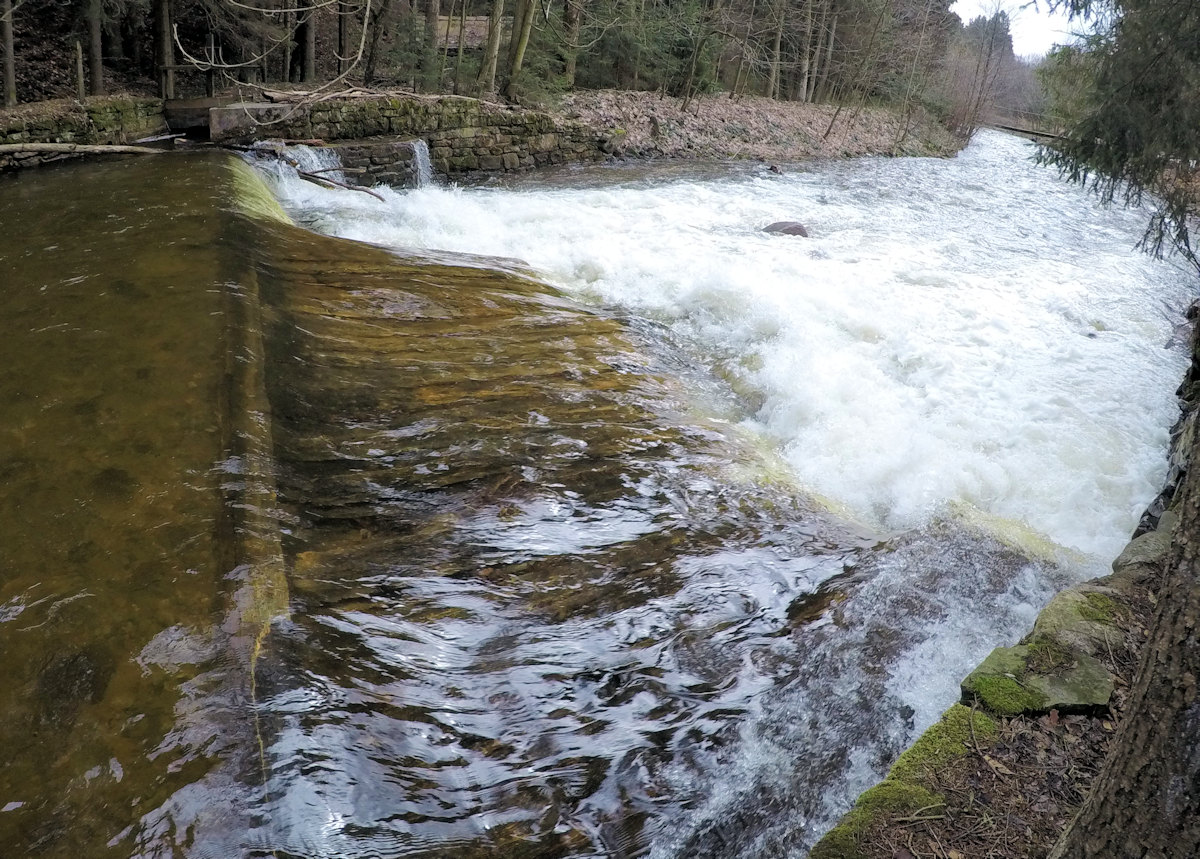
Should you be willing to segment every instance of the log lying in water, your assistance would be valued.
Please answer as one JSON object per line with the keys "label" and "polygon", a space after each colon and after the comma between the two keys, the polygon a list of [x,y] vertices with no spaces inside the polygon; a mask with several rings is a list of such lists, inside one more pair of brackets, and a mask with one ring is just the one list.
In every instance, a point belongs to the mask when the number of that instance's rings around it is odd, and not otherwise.
{"label": "log lying in water", "polygon": [[168,150],[148,146],[64,143],[39,143],[32,142],[16,144],[0,144],[0,155],[27,153],[75,154],[157,154]]}

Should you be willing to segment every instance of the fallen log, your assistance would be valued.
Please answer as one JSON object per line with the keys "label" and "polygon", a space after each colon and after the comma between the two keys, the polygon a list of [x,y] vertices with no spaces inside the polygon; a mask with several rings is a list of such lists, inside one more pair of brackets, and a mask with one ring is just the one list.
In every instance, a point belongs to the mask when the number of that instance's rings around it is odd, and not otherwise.
{"label": "fallen log", "polygon": [[0,155],[27,153],[70,154],[158,154],[168,150],[146,146],[63,143],[32,143],[0,144]]}

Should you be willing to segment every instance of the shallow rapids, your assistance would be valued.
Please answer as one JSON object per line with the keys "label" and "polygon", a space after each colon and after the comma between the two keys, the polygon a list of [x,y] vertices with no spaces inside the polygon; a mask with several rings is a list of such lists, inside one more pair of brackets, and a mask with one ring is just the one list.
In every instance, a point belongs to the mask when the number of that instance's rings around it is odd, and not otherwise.
{"label": "shallow rapids", "polygon": [[[868,160],[786,169],[781,177],[747,165],[578,169],[482,187],[381,191],[386,200],[318,188],[260,164],[277,199],[240,161],[202,157],[78,165],[0,179],[7,206],[1,231],[0,416],[0,645],[5,651],[0,852],[58,857],[799,857],[911,739],[957,698],[957,681],[994,646],[1014,642],[1056,588],[1103,571],[1158,488],[1184,354],[1167,346],[1191,293],[1186,271],[1135,253],[1141,215],[1103,209],[1027,161],[1023,143],[987,135],[955,160]],[[805,221],[812,238],[763,235],[760,227],[783,218]],[[73,200],[70,221],[51,208],[54,199]]]}
{"label": "shallow rapids", "polygon": [[[641,168],[570,170],[495,187],[385,192],[387,203],[290,180],[278,186],[298,219],[322,231],[406,250],[435,249],[516,258],[581,299],[666,324],[700,364],[740,395],[746,421],[783,450],[798,480],[879,527],[913,528],[956,500],[1021,523],[1105,563],[1119,550],[1162,470],[1161,454],[1182,359],[1162,351],[1192,293],[1188,272],[1134,253],[1146,213],[1102,208],[1085,194],[1031,163],[1032,145],[989,131],[954,159],[868,159],[789,168],[780,177],[758,166]],[[784,219],[806,223],[811,239],[764,234],[761,227]]]}
{"label": "shallow rapids", "polygon": [[[273,185],[294,217],[311,228],[416,254],[478,253],[481,268],[528,268],[602,314],[616,314],[659,360],[654,371],[685,382],[684,421],[716,417],[744,451],[732,456],[755,472],[748,504],[768,524],[731,530],[728,508],[676,485],[626,480],[627,496],[562,493],[545,479],[505,517],[475,514],[454,524],[500,562],[531,553],[552,569],[568,557],[592,583],[544,622],[472,614],[472,624],[426,641],[440,656],[420,663],[422,687],[470,674],[476,699],[507,704],[463,712],[453,693],[420,694],[458,739],[450,744],[468,765],[468,791],[431,788],[457,823],[412,820],[392,849],[433,851],[469,838],[454,855],[506,854],[503,838],[518,838],[535,853],[748,857],[798,855],[956,695],[958,679],[995,645],[1015,641],[1056,587],[1104,571],[1158,487],[1183,354],[1166,348],[1192,292],[1188,272],[1134,252],[1143,215],[1106,209],[1028,161],[1032,147],[1008,137],[985,135],[955,160],[870,160],[794,167],[781,176],[747,166],[571,170],[482,187],[388,191],[383,204],[360,195],[322,191],[277,173]],[[643,600],[613,604],[590,570],[628,570],[653,535],[683,528],[688,537],[643,563],[671,574]],[[875,530],[811,540],[811,515],[778,510],[780,486]],[[648,496],[675,513],[644,516],[638,536],[627,534],[630,500]],[[784,218],[806,222],[811,239],[766,235],[761,227]],[[343,776],[332,814],[349,820],[354,779]],[[494,636],[505,643],[502,673],[480,667]],[[595,553],[596,526],[633,551]],[[474,739],[464,746],[460,723],[489,738],[484,769]],[[667,472],[690,467],[687,443],[668,459]],[[727,493],[728,469],[703,491]],[[343,751],[333,771],[344,773],[356,755]],[[640,400],[661,415],[662,391]]]}

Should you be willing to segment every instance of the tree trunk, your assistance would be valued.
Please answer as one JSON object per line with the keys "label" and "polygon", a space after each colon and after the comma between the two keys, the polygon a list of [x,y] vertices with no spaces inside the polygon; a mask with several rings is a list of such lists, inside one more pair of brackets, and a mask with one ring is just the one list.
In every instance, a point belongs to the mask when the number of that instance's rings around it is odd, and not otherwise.
{"label": "tree trunk", "polygon": [[450,4],[446,16],[446,25],[441,50],[439,54],[439,66],[436,84],[436,91],[441,91],[444,85],[447,70],[452,26],[457,12],[454,0],[450,0]]}
{"label": "tree trunk", "polygon": [[460,91],[462,59],[465,49],[467,10],[467,1],[463,0],[458,31],[458,51],[456,57],[453,88],[453,93],[457,95]]}
{"label": "tree trunk", "polygon": [[3,83],[4,93],[4,105],[7,109],[17,105],[15,67],[15,42],[14,37],[12,0],[0,0],[0,39],[4,53]]}
{"label": "tree trunk", "polygon": [[517,78],[520,73],[529,42],[536,9],[534,0],[523,0],[522,5],[524,12],[521,16],[521,28],[519,36],[514,30],[512,38],[516,46],[510,66],[505,94],[508,99],[515,99],[516,94]]}
{"label": "tree trunk", "polygon": [[283,23],[284,35],[282,40],[281,63],[281,81],[291,82],[292,78],[293,55],[294,49],[295,25],[294,14],[291,10],[294,5],[293,0],[281,0],[281,6],[280,15]]}
{"label": "tree trunk", "polygon": [[567,88],[574,88],[576,75],[583,7],[583,0],[565,0],[563,13],[567,44],[564,59],[564,80]]}
{"label": "tree trunk", "polygon": [[[368,49],[364,67],[363,86],[370,87],[374,81],[379,45],[391,5],[391,0],[382,0],[376,8],[369,23],[371,30]],[[368,22],[364,22],[364,26],[368,26]]]}
{"label": "tree trunk", "polygon": [[89,93],[93,96],[100,96],[105,94],[102,59],[102,41],[103,7],[102,0],[89,0],[86,9],[86,20],[88,35],[88,57]]}
{"label": "tree trunk", "polygon": [[834,42],[836,35],[838,19],[838,13],[833,13],[826,45],[826,57],[821,69],[819,85],[819,90],[814,90],[812,100],[818,100],[825,101],[828,97],[828,77],[832,63]]}
{"label": "tree trunk", "polygon": [[477,80],[480,97],[491,95],[495,88],[495,78],[503,20],[504,0],[494,0],[492,11],[489,21],[488,39],[483,62]]}
{"label": "tree trunk", "polygon": [[75,51],[75,78],[77,99],[81,102],[85,99],[86,95],[83,49],[80,41],[76,39],[74,43]]}
{"label": "tree trunk", "polygon": [[160,79],[161,97],[166,98],[174,98],[174,71],[164,67],[173,65],[175,60],[170,7],[170,0],[154,0],[155,32],[155,57]]}
{"label": "tree trunk", "polygon": [[[808,82],[814,72],[813,53],[813,38],[816,27],[815,15],[812,7],[815,0],[806,0],[805,5],[799,76],[798,101],[807,102]],[[816,52],[818,58],[821,50],[820,34],[818,33]]]}
{"label": "tree trunk", "polygon": [[1169,857],[1194,857],[1200,855],[1200,701],[1197,680],[1200,675],[1200,554],[1200,467],[1193,467],[1186,478],[1183,508],[1165,581],[1158,595],[1158,608],[1142,656],[1128,707],[1109,756],[1082,809],[1051,854],[1051,859],[1135,859]]}
{"label": "tree trunk", "polygon": [[421,89],[426,92],[435,91],[440,81],[441,73],[439,53],[437,49],[437,38],[440,13],[440,0],[426,0],[424,36],[421,71]]}
{"label": "tree trunk", "polygon": [[777,98],[780,85],[781,57],[782,36],[784,27],[784,4],[780,3],[775,7],[776,23],[772,48],[769,75],[766,91],[766,97],[773,99]]}
{"label": "tree trunk", "polygon": [[349,55],[349,18],[351,11],[348,0],[338,0],[337,4],[338,26],[337,72],[339,76],[345,73],[347,60]]}
{"label": "tree trunk", "polygon": [[316,81],[316,8],[306,13],[302,26],[303,36],[301,43],[302,49],[301,80],[305,82]]}
{"label": "tree trunk", "polygon": [[515,61],[519,39],[519,35],[523,28],[526,13],[532,8],[532,0],[516,0],[513,12],[513,18],[509,41],[507,45],[505,69],[511,69]]}
{"label": "tree trunk", "polygon": [[821,4],[821,15],[817,27],[818,36],[810,74],[807,79],[803,100],[808,103],[815,100],[818,80],[824,75],[831,53],[833,35],[832,31],[828,26],[828,20],[831,3],[827,0],[823,0]]}

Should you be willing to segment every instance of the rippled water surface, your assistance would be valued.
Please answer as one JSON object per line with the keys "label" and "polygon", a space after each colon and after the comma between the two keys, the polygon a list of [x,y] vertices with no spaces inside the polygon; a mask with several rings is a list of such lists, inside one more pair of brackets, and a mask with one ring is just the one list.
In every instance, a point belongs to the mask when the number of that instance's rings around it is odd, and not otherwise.
{"label": "rippled water surface", "polygon": [[[1135,254],[1141,215],[1104,210],[1027,162],[1024,144],[994,135],[952,160],[870,160],[794,168],[777,177],[748,166],[571,171],[495,186],[384,191],[384,201],[264,173],[300,229],[284,219],[259,181],[233,160],[185,159],[67,167],[3,180],[0,466],[3,470],[0,635],[7,656],[0,845],[51,856],[797,856],[953,700],[959,678],[993,646],[1016,640],[1055,588],[1104,570],[1157,488],[1183,355],[1165,348],[1191,288],[1183,270]],[[761,234],[764,224],[793,217],[808,224],[811,239]]]}

